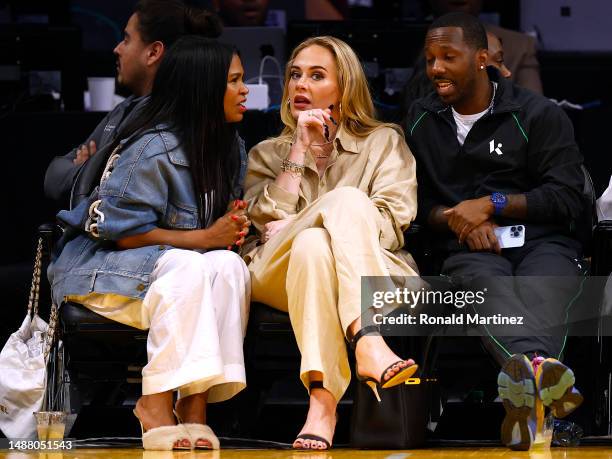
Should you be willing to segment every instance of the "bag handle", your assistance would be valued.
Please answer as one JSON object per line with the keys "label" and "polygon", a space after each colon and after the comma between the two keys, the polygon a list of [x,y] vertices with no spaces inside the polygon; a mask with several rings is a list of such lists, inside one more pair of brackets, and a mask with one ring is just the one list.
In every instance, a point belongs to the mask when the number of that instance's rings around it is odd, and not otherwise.
{"label": "bag handle", "polygon": [[53,346],[55,339],[57,323],[58,323],[58,308],[54,301],[52,304],[47,331],[45,338],[45,345],[43,354],[45,362],[48,362],[49,357],[51,348]]}
{"label": "bag handle", "polygon": [[[28,304],[27,315],[32,318],[39,313],[39,296],[42,273],[43,241],[43,237],[39,237],[37,247],[35,259],[31,286]],[[44,350],[44,357],[46,363],[48,361],[49,353],[54,341],[55,334],[58,316],[58,309],[56,304],[53,301],[52,304],[48,326],[46,334],[44,338],[45,343]]]}
{"label": "bag handle", "polygon": [[32,279],[27,312],[30,317],[38,314],[39,306],[39,293],[41,277],[42,267],[43,243],[43,238],[39,236],[35,259]]}

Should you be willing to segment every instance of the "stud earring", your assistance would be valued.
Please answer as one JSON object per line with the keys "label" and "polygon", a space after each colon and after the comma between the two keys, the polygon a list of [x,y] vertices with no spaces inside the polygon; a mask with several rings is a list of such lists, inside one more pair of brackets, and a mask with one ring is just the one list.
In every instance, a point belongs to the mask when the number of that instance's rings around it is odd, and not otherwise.
{"label": "stud earring", "polygon": [[484,65],[481,65],[480,68],[482,70],[485,68]]}

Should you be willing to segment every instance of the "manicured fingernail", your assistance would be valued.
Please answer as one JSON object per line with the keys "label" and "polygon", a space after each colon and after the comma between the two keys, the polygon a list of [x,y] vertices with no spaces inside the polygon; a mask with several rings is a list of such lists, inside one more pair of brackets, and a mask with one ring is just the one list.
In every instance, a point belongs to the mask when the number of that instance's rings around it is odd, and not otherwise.
{"label": "manicured fingernail", "polygon": [[333,117],[331,116],[330,115],[330,119],[334,125],[337,125],[337,123]]}
{"label": "manicured fingernail", "polygon": [[231,250],[230,251],[232,250],[232,246],[230,244],[228,247],[227,245],[227,250]]}
{"label": "manicured fingernail", "polygon": [[233,221],[237,221],[238,219],[239,218],[235,215],[231,215],[231,217],[230,217]]}

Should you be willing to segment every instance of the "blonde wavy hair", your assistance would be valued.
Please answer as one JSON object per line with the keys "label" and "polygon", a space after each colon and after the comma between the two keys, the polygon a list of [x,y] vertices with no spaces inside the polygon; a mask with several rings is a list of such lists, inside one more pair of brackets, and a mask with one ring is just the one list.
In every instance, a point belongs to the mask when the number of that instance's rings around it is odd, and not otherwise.
{"label": "blonde wavy hair", "polygon": [[343,41],[337,38],[328,36],[309,37],[294,49],[286,66],[284,87],[280,112],[282,121],[285,126],[280,136],[284,138],[292,138],[294,134],[297,124],[291,113],[290,107],[287,103],[291,68],[296,57],[301,51],[310,46],[317,45],[329,50],[334,58],[337,70],[338,86],[341,97],[341,106],[339,124],[351,134],[357,137],[365,137],[380,126],[388,126],[400,131],[399,127],[393,124],[383,123],[375,118],[375,111],[367,81],[359,59],[351,47]]}

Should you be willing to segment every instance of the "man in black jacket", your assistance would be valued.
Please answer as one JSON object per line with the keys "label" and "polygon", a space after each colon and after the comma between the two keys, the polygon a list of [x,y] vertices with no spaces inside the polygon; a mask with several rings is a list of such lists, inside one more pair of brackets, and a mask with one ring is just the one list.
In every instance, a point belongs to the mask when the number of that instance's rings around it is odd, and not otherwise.
{"label": "man in black jacket", "polygon": [[[494,69],[487,69],[487,42],[485,30],[475,17],[462,13],[451,13],[437,19],[429,28],[425,43],[427,73],[436,92],[413,103],[406,119],[407,139],[417,160],[419,191],[419,219],[437,234],[437,243],[449,253],[442,267],[443,273],[487,288],[487,300],[477,312],[483,315],[510,315],[524,318],[523,328],[505,329],[509,336],[496,336],[491,327],[485,328],[485,340],[490,350],[503,366],[498,379],[499,393],[507,413],[502,428],[502,442],[514,449],[529,449],[533,443],[539,420],[541,426],[544,404],[557,417],[564,416],[581,404],[582,398],[575,388],[573,372],[558,360],[563,352],[566,310],[579,285],[580,243],[571,236],[570,225],[582,213],[584,180],[581,168],[582,159],[573,138],[572,125],[562,110],[544,98],[498,77]],[[512,236],[525,236],[521,247],[501,249],[495,229],[503,226],[513,227]],[[544,282],[536,276],[563,276],[563,282]],[[524,276],[514,282],[512,276]]]}

